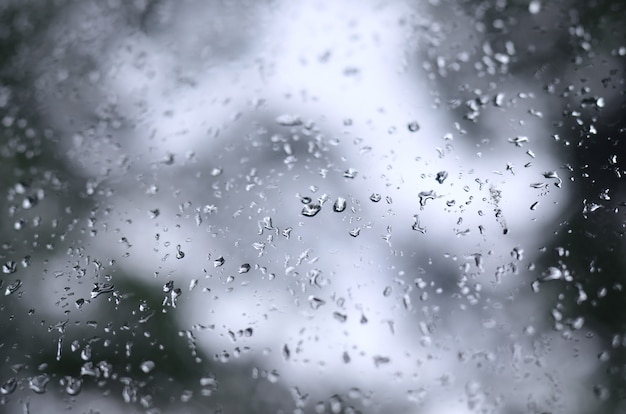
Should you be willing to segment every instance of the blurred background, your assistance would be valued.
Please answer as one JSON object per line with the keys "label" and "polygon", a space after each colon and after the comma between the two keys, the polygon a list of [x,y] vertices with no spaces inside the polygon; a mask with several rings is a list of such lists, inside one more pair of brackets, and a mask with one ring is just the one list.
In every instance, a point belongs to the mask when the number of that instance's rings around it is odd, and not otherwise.
{"label": "blurred background", "polygon": [[626,7],[621,1],[535,0],[326,1],[6,0],[0,4],[0,197],[2,248],[0,252],[0,412],[161,413],[626,413],[626,313],[624,309],[625,127]]}

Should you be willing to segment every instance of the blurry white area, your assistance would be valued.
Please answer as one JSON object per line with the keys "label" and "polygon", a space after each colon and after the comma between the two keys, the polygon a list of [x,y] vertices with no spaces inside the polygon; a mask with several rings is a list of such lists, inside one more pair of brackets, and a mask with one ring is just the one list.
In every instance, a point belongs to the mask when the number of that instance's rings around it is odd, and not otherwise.
{"label": "blurry white area", "polygon": [[[589,397],[590,387],[580,390],[596,363],[588,359],[569,364],[565,376],[556,377],[574,353],[574,340],[579,353],[590,353],[594,343],[575,330],[569,342],[557,332],[546,332],[548,309],[531,296],[526,267],[535,259],[567,203],[567,172],[549,145],[550,125],[543,117],[528,115],[530,110],[548,113],[538,85],[525,84],[513,77],[484,94],[501,102],[480,119],[487,136],[470,137],[448,109],[435,104],[421,60],[419,34],[407,22],[428,10],[401,2],[279,2],[268,8],[230,8],[214,2],[187,1],[176,5],[166,3],[142,32],[118,25],[99,41],[94,69],[78,89],[95,100],[70,103],[43,89],[41,100],[51,106],[51,120],[77,169],[114,189],[112,196],[98,195],[111,212],[95,225],[98,235],[83,242],[91,257],[114,257],[127,273],[153,282],[157,290],[170,278],[184,291],[174,311],[183,329],[214,325],[213,329],[196,332],[198,344],[211,354],[248,345],[265,369],[276,369],[285,384],[295,385],[319,398],[340,386],[358,387],[378,401],[406,400],[419,413],[469,412],[473,406],[497,412],[499,406],[527,407],[529,401],[569,413]],[[316,217],[302,217],[298,194],[316,199],[327,193],[329,197]],[[316,160],[298,143],[312,141],[331,149]],[[203,161],[223,169],[203,182],[192,172],[204,168]],[[254,327],[254,334],[233,344],[228,332]],[[97,132],[112,126],[118,130],[105,146]],[[337,196],[349,201],[345,213],[331,212]],[[284,154],[277,163],[267,149],[282,144]],[[270,217],[278,231],[258,228],[263,217]],[[518,271],[495,276],[498,267],[518,266]],[[458,19],[458,31],[471,30],[472,22]],[[76,125],[88,124],[95,113],[101,122],[76,131]],[[416,214],[426,233],[412,230]],[[252,264],[250,274],[237,272],[242,263]],[[216,269],[212,262],[223,255],[227,262]],[[358,172],[352,180],[343,176],[350,168]],[[261,257],[253,244],[266,243]],[[378,203],[369,200],[372,192],[382,195]],[[437,182],[437,173],[446,171],[448,177]],[[191,279],[198,279],[198,286],[189,292]],[[301,131],[311,121],[309,138]],[[176,260],[176,245],[186,256]],[[292,226],[289,240],[280,233]],[[262,128],[271,132],[251,139]],[[255,181],[255,168],[265,174]],[[224,49],[209,48],[222,41]],[[514,249],[525,253],[516,260]],[[357,238],[348,232],[360,228]]]}

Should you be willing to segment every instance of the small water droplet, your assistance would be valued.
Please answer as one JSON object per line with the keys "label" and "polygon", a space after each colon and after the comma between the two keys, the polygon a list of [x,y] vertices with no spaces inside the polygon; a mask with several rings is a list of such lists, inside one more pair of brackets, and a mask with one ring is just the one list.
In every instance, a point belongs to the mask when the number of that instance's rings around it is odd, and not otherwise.
{"label": "small water droplet", "polygon": [[16,280],[11,283],[7,285],[5,292],[5,296],[11,295],[12,294],[18,290],[22,285],[22,284],[21,280]]}
{"label": "small water droplet", "polygon": [[356,227],[358,228],[354,228],[349,231],[350,236],[355,237],[359,236],[361,229],[362,228]]}
{"label": "small water droplet", "polygon": [[241,265],[238,271],[239,274],[247,273],[249,272],[251,267],[250,264],[246,263]]}
{"label": "small water droplet", "polygon": [[417,215],[414,215],[414,222],[412,226],[412,230],[417,231],[423,234],[427,233],[426,232],[426,228],[420,225],[420,222],[419,215],[415,214]]}
{"label": "small water droplet", "polygon": [[177,259],[181,259],[185,257],[185,253],[181,250],[181,246],[179,245],[178,244],[176,248],[177,250],[176,257]]}
{"label": "small water droplet", "polygon": [[370,200],[374,202],[378,202],[382,199],[381,195],[377,193],[372,193],[370,197]]}
{"label": "small water droplet", "polygon": [[334,312],[333,315],[334,318],[340,322],[344,323],[347,319],[347,315],[338,312]]}
{"label": "small water droplet", "polygon": [[343,212],[346,208],[346,201],[344,198],[340,197],[338,197],[334,203],[333,206],[333,211],[338,212]]}
{"label": "small water droplet", "polygon": [[302,124],[302,122],[299,116],[295,115],[285,114],[281,114],[283,115],[279,115],[276,119],[276,121],[279,125],[286,126],[297,126]]}
{"label": "small water droplet", "polygon": [[3,264],[2,269],[4,274],[11,274],[16,272],[17,270],[17,264],[15,261],[11,260]]}
{"label": "small water droplet", "polygon": [[540,12],[541,8],[541,2],[538,0],[532,0],[529,4],[528,9],[531,14],[536,14]]}
{"label": "small water droplet", "polygon": [[46,387],[49,381],[50,381],[49,377],[45,374],[41,374],[30,378],[29,381],[29,388],[36,393],[41,394],[46,393]]}
{"label": "small water droplet", "polygon": [[78,395],[80,392],[82,388],[82,379],[78,378],[70,377],[69,376],[64,378],[65,386],[65,391],[68,395],[73,396]]}
{"label": "small water droplet", "polygon": [[170,280],[164,284],[162,289],[164,293],[168,293],[172,291],[174,286],[174,282]]}
{"label": "small water droplet", "polygon": [[321,210],[321,205],[319,204],[311,203],[304,206],[301,212],[302,215],[308,217],[312,217],[318,214]]}
{"label": "small water droplet", "polygon": [[430,191],[423,191],[418,194],[420,206],[423,208],[428,200],[437,198],[436,197],[436,193],[432,190],[428,190]]}
{"label": "small water droplet", "polygon": [[91,297],[92,299],[97,297],[102,294],[112,292],[114,289],[114,285],[113,285],[109,283],[94,283],[94,287],[91,292]]}
{"label": "small water droplet", "polygon": [[542,282],[557,280],[562,279],[563,277],[563,272],[558,268],[554,267],[550,267],[544,272],[543,272],[542,276],[539,280]]}
{"label": "small water droplet", "polygon": [[350,168],[345,171],[344,171],[343,175],[345,178],[354,179],[358,173],[358,171],[352,168]]}
{"label": "small water droplet", "polygon": [[0,387],[0,394],[2,395],[6,395],[10,394],[14,392],[17,386],[18,382],[15,377],[11,377],[6,380]]}
{"label": "small water droplet", "polygon": [[322,306],[326,303],[325,301],[314,296],[309,296],[308,301],[312,309],[316,310],[317,309]]}
{"label": "small water droplet", "polygon": [[220,257],[214,260],[214,267],[220,267],[224,265],[225,261],[224,257],[222,256],[220,256]]}
{"label": "small water droplet", "polygon": [[151,372],[155,367],[156,364],[152,361],[150,360],[148,360],[141,363],[140,367],[142,371],[143,372],[147,374]]}
{"label": "small water droplet", "polygon": [[436,180],[439,184],[443,184],[443,183],[446,179],[448,176],[448,175],[447,171],[439,171],[436,176]]}
{"label": "small water droplet", "polygon": [[417,121],[413,121],[409,123],[407,127],[410,132],[416,132],[420,130],[420,126],[418,122]]}

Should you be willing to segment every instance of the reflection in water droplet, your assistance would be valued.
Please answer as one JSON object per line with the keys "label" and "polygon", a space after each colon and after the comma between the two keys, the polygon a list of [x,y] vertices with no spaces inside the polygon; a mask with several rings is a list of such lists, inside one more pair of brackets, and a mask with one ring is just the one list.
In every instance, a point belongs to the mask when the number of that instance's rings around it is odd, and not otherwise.
{"label": "reflection in water droplet", "polygon": [[319,213],[321,209],[321,205],[311,203],[313,204],[308,204],[304,206],[301,212],[302,215],[308,217],[312,217]]}

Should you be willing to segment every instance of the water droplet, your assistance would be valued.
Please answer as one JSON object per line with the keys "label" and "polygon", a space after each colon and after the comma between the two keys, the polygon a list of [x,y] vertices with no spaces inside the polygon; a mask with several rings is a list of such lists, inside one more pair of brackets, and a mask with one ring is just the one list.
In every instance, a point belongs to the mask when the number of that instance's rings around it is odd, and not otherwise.
{"label": "water droplet", "polygon": [[541,2],[538,0],[532,0],[529,4],[528,9],[531,14],[536,14],[540,12],[541,8]]}
{"label": "water droplet", "polygon": [[346,208],[346,201],[344,198],[340,197],[338,197],[334,203],[333,206],[333,211],[338,212],[343,212]]}
{"label": "water droplet", "polygon": [[308,301],[312,309],[316,310],[317,309],[322,306],[326,303],[325,301],[314,296],[309,296]]}
{"label": "water droplet", "polygon": [[563,277],[563,272],[558,268],[554,267],[549,267],[545,272],[544,271],[540,280],[542,282],[557,280],[562,279]]}
{"label": "water droplet", "polygon": [[5,296],[7,296],[14,293],[15,292],[22,286],[22,284],[21,280],[16,280],[11,283],[7,285],[5,292]]}
{"label": "water droplet", "polygon": [[356,227],[358,228],[354,228],[349,231],[350,236],[355,237],[359,236],[361,229],[362,228]]}
{"label": "water droplet", "polygon": [[181,259],[185,257],[185,253],[181,250],[181,246],[179,245],[178,244],[176,248],[177,250],[176,257],[177,259]]}
{"label": "water droplet", "polygon": [[436,193],[432,190],[428,190],[430,191],[423,191],[418,194],[420,206],[424,207],[425,206],[427,201],[431,199],[435,199],[436,197]]}
{"label": "water droplet", "polygon": [[338,312],[334,312],[333,315],[334,318],[340,322],[344,323],[347,319],[347,315]]}
{"label": "water droplet", "polygon": [[14,261],[12,260],[5,263],[4,263],[2,267],[3,273],[8,274],[15,273],[17,270],[17,263]]}
{"label": "water droplet", "polygon": [[2,395],[6,395],[10,394],[14,392],[17,386],[18,382],[15,377],[11,377],[6,380],[0,387],[0,394]]}
{"label": "water droplet", "polygon": [[80,356],[82,360],[87,361],[91,360],[92,352],[91,346],[87,345],[81,350]]}
{"label": "water droplet", "polygon": [[152,361],[150,360],[148,360],[141,363],[140,367],[142,371],[143,372],[147,374],[151,372],[155,367],[156,364]]}
{"label": "water droplet", "polygon": [[321,209],[321,205],[319,204],[312,203],[304,206],[301,212],[302,215],[308,217],[312,217],[318,214]]}
{"label": "water droplet", "polygon": [[276,118],[276,122],[280,125],[285,126],[297,126],[302,124],[302,122],[299,116],[296,115],[284,114],[282,115],[281,115]]}
{"label": "water droplet", "polygon": [[91,297],[92,299],[97,297],[102,294],[112,292],[114,289],[114,285],[113,285],[109,283],[94,283],[94,287],[91,292]]}
{"label": "water droplet", "polygon": [[214,267],[220,267],[225,264],[225,260],[223,256],[220,256],[220,257],[214,260]]}
{"label": "water droplet", "polygon": [[594,385],[593,390],[594,394],[599,400],[604,401],[608,400],[610,397],[610,390],[606,387],[602,385]]}
{"label": "water droplet", "polygon": [[420,225],[420,222],[419,215],[415,214],[417,215],[414,215],[414,222],[412,226],[412,230],[417,231],[423,234],[427,233],[426,232],[426,228]]}
{"label": "water droplet", "polygon": [[30,378],[29,381],[29,388],[36,393],[41,394],[46,393],[46,387],[49,381],[50,381],[49,377],[45,374],[41,374]]}
{"label": "water droplet", "polygon": [[382,198],[380,194],[376,193],[372,193],[370,197],[370,200],[374,202],[379,202],[381,199]]}
{"label": "water droplet", "polygon": [[562,180],[558,176],[556,172],[557,171],[547,171],[549,172],[544,172],[543,175],[546,178],[553,178],[557,180],[557,181],[555,184],[556,187],[560,188],[562,184]]}
{"label": "water droplet", "polygon": [[241,265],[238,271],[239,274],[247,273],[249,272],[251,267],[250,264],[246,263]]}
{"label": "water droplet", "polygon": [[386,297],[390,296],[390,295],[392,292],[392,288],[390,286],[386,286],[383,291],[383,296]]}
{"label": "water droplet", "polygon": [[350,168],[345,171],[344,171],[343,175],[345,178],[354,179],[358,173],[358,171],[352,168]]}
{"label": "water droplet", "polygon": [[65,391],[68,395],[73,396],[78,395],[80,392],[82,388],[82,380],[79,378],[69,377],[69,376],[64,378],[65,386]]}
{"label": "water droplet", "polygon": [[407,127],[410,132],[416,132],[420,130],[420,126],[418,122],[417,121],[413,121],[409,123]]}
{"label": "water droplet", "polygon": [[174,282],[170,280],[171,281],[168,281],[164,284],[162,289],[164,293],[168,293],[172,291],[174,287]]}
{"label": "water droplet", "polygon": [[523,144],[529,142],[528,137],[524,136],[516,136],[518,137],[510,138],[508,141],[518,147],[524,146],[523,145]]}

